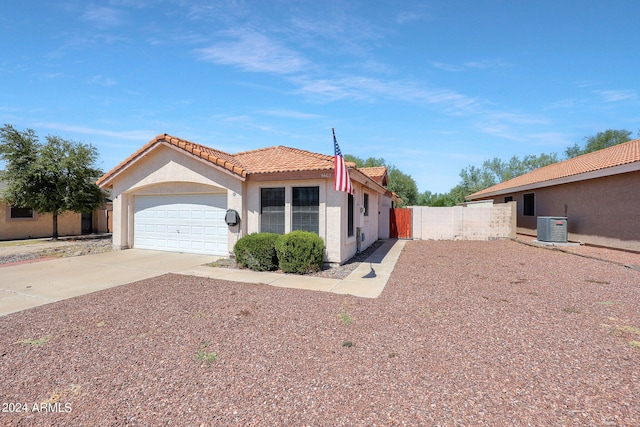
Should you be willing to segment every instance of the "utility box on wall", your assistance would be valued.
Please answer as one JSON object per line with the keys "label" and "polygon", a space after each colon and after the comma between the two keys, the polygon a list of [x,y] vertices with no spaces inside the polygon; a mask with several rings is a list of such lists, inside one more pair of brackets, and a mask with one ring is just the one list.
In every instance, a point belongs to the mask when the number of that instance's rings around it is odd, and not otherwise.
{"label": "utility box on wall", "polygon": [[567,217],[537,217],[537,240],[543,242],[548,242],[565,243],[568,241],[567,236]]}

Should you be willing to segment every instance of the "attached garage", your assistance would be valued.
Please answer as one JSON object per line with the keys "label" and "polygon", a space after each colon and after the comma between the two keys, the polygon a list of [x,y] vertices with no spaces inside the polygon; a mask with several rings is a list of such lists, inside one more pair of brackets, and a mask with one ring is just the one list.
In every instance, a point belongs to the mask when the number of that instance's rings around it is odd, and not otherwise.
{"label": "attached garage", "polygon": [[224,256],[228,255],[228,227],[225,222],[225,215],[227,207],[227,194],[189,194],[185,195],[144,195],[134,196],[134,226],[133,247],[140,249],[148,249],[166,251],[196,253]]}

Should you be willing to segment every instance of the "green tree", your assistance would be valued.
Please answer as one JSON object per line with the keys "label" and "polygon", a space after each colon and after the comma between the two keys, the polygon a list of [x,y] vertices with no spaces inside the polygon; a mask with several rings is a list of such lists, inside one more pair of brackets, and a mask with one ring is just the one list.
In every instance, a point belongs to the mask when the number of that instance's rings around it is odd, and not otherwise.
{"label": "green tree", "polygon": [[53,215],[52,234],[54,239],[58,239],[58,215],[70,211],[81,213],[91,211],[105,203],[105,195],[95,182],[102,172],[95,164],[98,157],[97,149],[90,145],[65,140],[55,136],[47,136],[44,144],[40,143],[34,131],[30,129],[22,132],[16,130],[10,125],[5,125],[0,131],[0,158],[6,163],[6,170],[3,177],[7,184],[3,197],[10,205],[21,208],[30,208],[41,214],[49,213]]}
{"label": "green tree", "polygon": [[377,158],[371,157],[364,160],[355,156],[348,154],[344,156],[345,160],[355,163],[357,167],[376,167],[383,166],[387,168],[389,178],[389,182],[387,189],[399,195],[403,202],[402,204],[409,206],[417,204],[418,198],[418,190],[416,182],[411,176],[400,171],[396,166],[387,164],[383,158]]}
{"label": "green tree", "polygon": [[616,130],[609,129],[603,132],[600,132],[595,135],[584,138],[586,142],[584,148],[582,148],[576,143],[572,146],[568,147],[565,151],[567,158],[572,158],[613,146],[626,142],[630,140],[632,132],[625,130],[626,129]]}
{"label": "green tree", "polygon": [[426,191],[418,195],[417,205],[421,206],[440,207],[454,206],[464,201],[464,196],[460,197],[459,196],[460,191],[457,191],[459,187],[455,187],[447,193],[431,193],[430,191]]}

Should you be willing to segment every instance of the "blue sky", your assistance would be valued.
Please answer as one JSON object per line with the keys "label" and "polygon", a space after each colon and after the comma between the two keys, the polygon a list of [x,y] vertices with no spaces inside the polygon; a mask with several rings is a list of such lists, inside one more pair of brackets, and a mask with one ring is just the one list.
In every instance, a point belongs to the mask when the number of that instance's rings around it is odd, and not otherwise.
{"label": "blue sky", "polygon": [[414,178],[420,191],[446,192],[459,182],[459,170],[493,157],[505,158],[552,152],[562,154],[567,146],[605,129],[627,129],[637,135],[640,125],[640,33],[637,29],[640,5],[637,0],[595,1],[588,0],[386,1],[201,1],[197,0],[27,1],[6,0],[0,13],[0,124],[11,124],[20,129],[33,128],[41,138],[49,134],[96,145],[101,155],[100,167],[107,171],[158,134],[167,133],[232,153],[277,145],[284,145],[332,155],[332,126],[343,153],[384,159]]}

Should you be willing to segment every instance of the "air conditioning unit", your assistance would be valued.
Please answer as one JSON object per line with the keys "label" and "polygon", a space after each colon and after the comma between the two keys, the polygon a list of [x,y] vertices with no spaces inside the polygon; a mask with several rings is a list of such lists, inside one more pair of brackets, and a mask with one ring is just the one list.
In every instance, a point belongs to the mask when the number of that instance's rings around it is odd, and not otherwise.
{"label": "air conditioning unit", "polygon": [[567,217],[537,217],[537,240],[543,242],[567,243]]}

